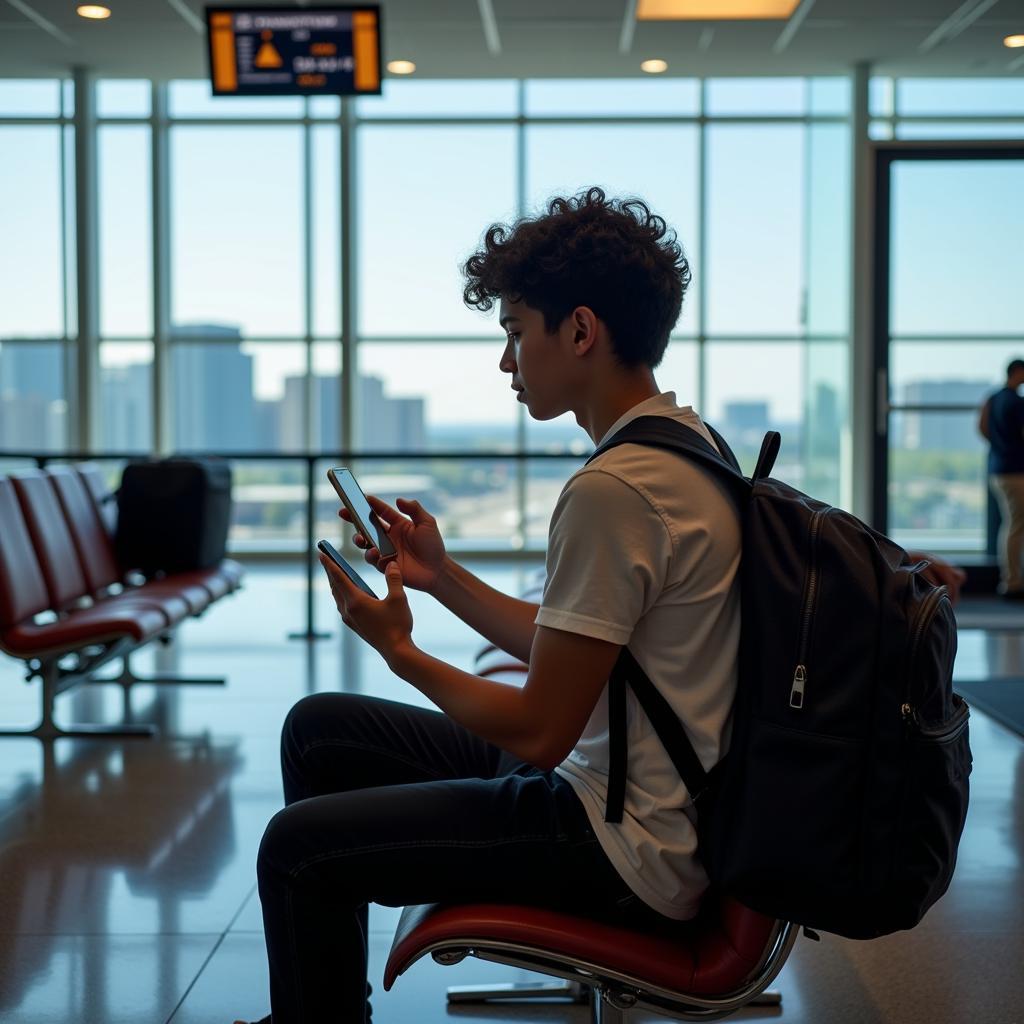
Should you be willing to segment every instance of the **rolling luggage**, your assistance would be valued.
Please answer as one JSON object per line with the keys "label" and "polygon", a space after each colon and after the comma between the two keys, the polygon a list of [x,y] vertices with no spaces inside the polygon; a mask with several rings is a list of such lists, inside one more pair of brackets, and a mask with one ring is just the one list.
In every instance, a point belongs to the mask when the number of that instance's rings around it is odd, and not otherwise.
{"label": "rolling luggage", "polygon": [[173,458],[131,463],[125,467],[118,495],[118,520],[115,538],[115,547],[119,563],[124,570],[137,570],[147,576],[209,568],[216,565],[225,557],[227,536],[231,515],[231,469],[227,463],[213,458]]}

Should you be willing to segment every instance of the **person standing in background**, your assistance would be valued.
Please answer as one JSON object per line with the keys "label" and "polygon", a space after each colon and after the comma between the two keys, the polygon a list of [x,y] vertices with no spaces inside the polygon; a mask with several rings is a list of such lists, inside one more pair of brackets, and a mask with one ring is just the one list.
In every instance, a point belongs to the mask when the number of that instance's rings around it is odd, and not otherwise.
{"label": "person standing in background", "polygon": [[1001,518],[998,546],[1001,574],[999,593],[1007,600],[1024,600],[1024,575],[1022,571],[1022,555],[1024,551],[1024,400],[1017,391],[1024,382],[1024,360],[1014,359],[1008,365],[1005,386],[990,396],[981,408],[978,429],[989,442],[988,470],[990,485],[999,506]]}

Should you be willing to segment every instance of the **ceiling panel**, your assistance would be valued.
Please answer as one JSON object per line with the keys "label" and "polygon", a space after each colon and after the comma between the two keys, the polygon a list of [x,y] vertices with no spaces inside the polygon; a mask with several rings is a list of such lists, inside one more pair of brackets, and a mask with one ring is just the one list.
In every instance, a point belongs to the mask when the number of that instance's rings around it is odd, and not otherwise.
{"label": "ceiling panel", "polygon": [[491,0],[499,25],[505,21],[525,21],[544,22],[550,20],[612,21],[621,24],[627,5],[627,0],[533,0]]}
{"label": "ceiling panel", "polygon": [[[618,52],[626,0],[492,0],[502,49],[492,56],[486,45],[478,0],[384,0],[385,57],[414,59],[421,77],[568,77],[637,76],[640,60],[657,55],[669,62],[669,75],[764,75],[843,74],[857,62],[870,62],[877,73],[917,75],[1024,75],[1024,66],[1011,73],[1008,65],[1021,54],[1001,46],[1003,35],[1024,31],[1024,0],[1001,0],[961,34],[922,53],[920,46],[933,31],[963,5],[964,0],[817,0],[782,54],[773,51],[785,22],[664,22],[636,24],[629,53]],[[34,76],[63,74],[79,64],[107,76],[197,77],[206,75],[205,40],[174,9],[168,0],[109,0],[114,14],[107,22],[87,22],[75,15],[73,0],[24,0],[70,40],[65,43],[48,34],[4,0],[0,0],[0,74]],[[197,16],[203,11],[200,0],[182,0]]]}

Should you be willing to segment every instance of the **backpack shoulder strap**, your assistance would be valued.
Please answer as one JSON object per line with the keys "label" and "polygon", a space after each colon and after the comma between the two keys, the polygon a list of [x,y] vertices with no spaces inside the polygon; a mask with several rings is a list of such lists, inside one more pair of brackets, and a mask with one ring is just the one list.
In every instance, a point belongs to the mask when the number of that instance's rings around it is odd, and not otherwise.
{"label": "backpack shoulder strap", "polygon": [[743,501],[749,496],[750,484],[742,474],[732,451],[722,437],[709,428],[721,450],[721,454],[699,433],[686,425],[665,416],[641,416],[628,423],[591,454],[587,460],[587,464],[614,447],[628,442],[669,450],[692,460],[708,470],[724,484],[732,494]]}
{"label": "backpack shoulder strap", "polygon": [[710,434],[719,452],[724,460],[734,469],[738,472],[741,472],[740,465],[733,451],[722,435],[710,424],[706,423],[704,425]]}
{"label": "backpack shoulder strap", "polygon": [[709,786],[709,773],[705,771],[683,726],[672,707],[650,680],[627,647],[623,647],[609,679],[609,777],[605,820],[612,823],[622,822],[626,774],[626,687],[631,688],[689,793],[690,799],[695,803]]}
{"label": "backpack shoulder strap", "polygon": [[[683,726],[671,706],[650,680],[627,647],[623,647],[609,679],[609,775],[605,820],[611,823],[621,822],[624,806],[627,760],[626,687],[631,688],[694,801],[709,788],[709,774],[704,769]],[[668,450],[690,459],[709,471],[725,485],[743,510],[752,485],[743,475],[733,452],[718,432],[707,426],[718,450],[696,431],[680,422],[664,416],[642,416],[631,421],[599,447],[587,460],[588,464],[609,449],[624,443],[635,443]],[[765,452],[762,448],[761,468]]]}

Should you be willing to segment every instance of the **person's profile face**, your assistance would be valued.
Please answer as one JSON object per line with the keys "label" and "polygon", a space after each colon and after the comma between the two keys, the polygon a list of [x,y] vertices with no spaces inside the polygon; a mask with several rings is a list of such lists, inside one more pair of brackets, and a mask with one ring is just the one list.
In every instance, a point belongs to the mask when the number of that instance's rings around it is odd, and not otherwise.
{"label": "person's profile face", "polygon": [[500,370],[511,375],[511,387],[516,393],[516,400],[523,403],[533,418],[543,420],[550,419],[565,411],[560,382],[557,335],[548,332],[541,312],[519,301],[502,297],[499,306],[499,323],[505,334],[505,344],[499,363]]}
{"label": "person's profile face", "polygon": [[517,393],[517,400],[524,400],[525,387],[519,374],[519,356],[522,339],[528,327],[532,326],[529,315],[532,311],[522,303],[502,297],[499,306],[499,324],[505,335],[505,344],[499,363],[499,369],[504,373],[512,374],[511,388]]}

